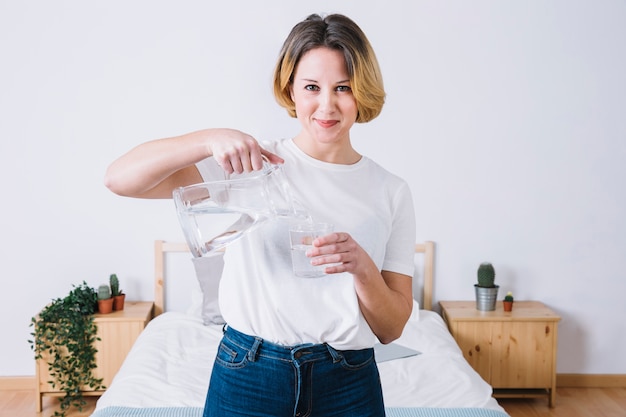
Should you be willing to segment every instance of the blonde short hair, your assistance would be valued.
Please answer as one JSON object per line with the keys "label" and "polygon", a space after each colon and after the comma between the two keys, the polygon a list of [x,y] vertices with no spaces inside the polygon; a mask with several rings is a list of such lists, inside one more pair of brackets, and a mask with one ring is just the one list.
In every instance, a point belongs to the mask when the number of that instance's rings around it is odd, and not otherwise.
{"label": "blonde short hair", "polygon": [[385,94],[382,77],[378,62],[372,47],[364,33],[357,24],[347,17],[339,14],[332,14],[323,18],[317,14],[313,14],[303,21],[294,26],[283,45],[274,71],[273,84],[274,95],[278,103],[285,108],[291,117],[296,117],[295,104],[292,99],[290,90],[297,65],[304,54],[313,49],[320,47],[324,47],[340,51],[344,56],[351,84],[352,91],[356,101],[358,112],[356,122],[363,123],[371,121],[380,114],[385,100]]}

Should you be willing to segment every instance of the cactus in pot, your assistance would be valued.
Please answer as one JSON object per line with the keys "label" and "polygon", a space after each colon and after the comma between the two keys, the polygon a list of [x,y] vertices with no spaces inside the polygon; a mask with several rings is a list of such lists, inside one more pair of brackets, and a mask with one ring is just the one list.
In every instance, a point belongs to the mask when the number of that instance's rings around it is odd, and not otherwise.
{"label": "cactus in pot", "polygon": [[119,280],[116,274],[111,274],[110,277],[110,285],[112,297],[120,294],[119,285]]}
{"label": "cactus in pot", "polygon": [[98,288],[97,292],[98,300],[98,311],[102,314],[106,314],[111,312],[113,307],[113,299],[111,295],[110,287],[106,284],[101,284]]}
{"label": "cactus in pot", "polygon": [[508,291],[503,300],[503,309],[508,312],[512,311],[514,299],[513,295],[511,291]]}
{"label": "cactus in pot", "polygon": [[499,286],[495,284],[495,270],[492,264],[488,262],[484,262],[479,265],[477,272],[477,284],[475,284],[476,304],[476,309],[484,311],[491,311],[495,310],[495,307]]}
{"label": "cactus in pot", "polygon": [[111,290],[111,293],[114,299],[113,310],[117,311],[119,310],[123,310],[124,306],[125,295],[119,287],[119,280],[116,274],[111,274],[109,278],[109,282]]}
{"label": "cactus in pot", "polygon": [[495,285],[495,270],[492,264],[487,262],[483,262],[478,266],[477,276],[478,286],[486,288],[493,288]]}
{"label": "cactus in pot", "polygon": [[109,286],[105,284],[103,284],[98,287],[98,300],[105,300],[111,298],[111,292]]}

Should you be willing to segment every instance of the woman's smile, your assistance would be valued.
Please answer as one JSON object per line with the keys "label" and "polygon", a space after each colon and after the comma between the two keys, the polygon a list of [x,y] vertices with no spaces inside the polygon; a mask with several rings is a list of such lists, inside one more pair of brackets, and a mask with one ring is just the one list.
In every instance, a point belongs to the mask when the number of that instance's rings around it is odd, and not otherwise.
{"label": "woman's smile", "polygon": [[323,128],[331,128],[335,126],[340,122],[336,120],[327,120],[315,119],[316,122]]}

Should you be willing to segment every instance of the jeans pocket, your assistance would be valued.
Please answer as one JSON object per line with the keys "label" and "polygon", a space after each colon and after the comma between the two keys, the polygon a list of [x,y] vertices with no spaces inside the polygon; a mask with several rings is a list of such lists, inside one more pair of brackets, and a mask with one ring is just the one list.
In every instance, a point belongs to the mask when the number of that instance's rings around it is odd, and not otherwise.
{"label": "jeans pocket", "polygon": [[224,337],[219,346],[215,362],[217,364],[227,368],[243,368],[248,362],[248,356],[249,350],[232,342]]}
{"label": "jeans pocket", "polygon": [[374,362],[374,353],[373,349],[362,349],[364,350],[345,351],[341,352],[343,358],[341,364],[344,369],[351,370],[358,370],[368,366]]}

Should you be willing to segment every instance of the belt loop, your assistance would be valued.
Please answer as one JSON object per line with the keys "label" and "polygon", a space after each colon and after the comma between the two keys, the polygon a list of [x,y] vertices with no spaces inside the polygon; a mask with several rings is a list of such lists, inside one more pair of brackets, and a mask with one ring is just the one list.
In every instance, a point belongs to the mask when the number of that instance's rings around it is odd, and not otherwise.
{"label": "belt loop", "polygon": [[324,345],[326,346],[333,360],[333,364],[334,363],[340,362],[343,358],[342,354],[338,351],[336,350],[326,343]]}
{"label": "belt loop", "polygon": [[262,339],[258,337],[255,337],[255,340],[247,355],[247,359],[252,362],[255,362],[258,355],[258,352],[262,344]]}
{"label": "belt loop", "polygon": [[227,330],[228,326],[228,324],[226,323],[224,323],[222,329],[223,334],[225,334]]}

